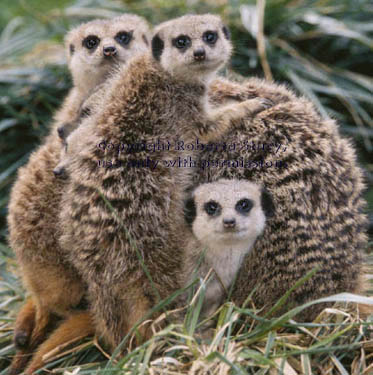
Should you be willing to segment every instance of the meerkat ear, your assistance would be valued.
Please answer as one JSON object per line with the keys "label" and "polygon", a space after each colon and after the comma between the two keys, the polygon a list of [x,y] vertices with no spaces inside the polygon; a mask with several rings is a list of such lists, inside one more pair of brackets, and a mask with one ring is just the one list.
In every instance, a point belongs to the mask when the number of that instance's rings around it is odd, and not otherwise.
{"label": "meerkat ear", "polygon": [[143,33],[142,38],[143,40],[147,47],[149,44],[149,43],[146,35],[144,34]]}
{"label": "meerkat ear", "polygon": [[262,190],[261,198],[261,202],[262,208],[267,218],[274,216],[275,210],[275,208],[273,200],[271,195],[264,187]]}
{"label": "meerkat ear", "polygon": [[75,50],[75,46],[72,44],[70,44],[69,47],[70,55],[72,56],[74,54]]}
{"label": "meerkat ear", "polygon": [[185,200],[184,205],[184,217],[187,224],[191,226],[196,216],[196,210],[195,201],[193,196],[192,194]]}
{"label": "meerkat ear", "polygon": [[62,142],[63,140],[63,144],[66,144],[66,140],[69,135],[74,131],[77,126],[76,122],[77,121],[80,120],[80,116],[77,120],[73,122],[68,122],[64,123],[59,127],[57,128],[57,132],[59,137]]}
{"label": "meerkat ear", "polygon": [[81,119],[91,116],[92,112],[92,109],[88,106],[81,106],[81,107],[79,111],[79,119]]}
{"label": "meerkat ear", "polygon": [[225,26],[224,25],[222,29],[224,36],[225,36],[227,40],[230,40],[231,39],[231,35],[229,29]]}
{"label": "meerkat ear", "polygon": [[157,34],[153,37],[152,42],[152,53],[154,58],[159,61],[160,60],[160,56],[162,55],[164,47],[164,41],[160,38],[159,34]]}

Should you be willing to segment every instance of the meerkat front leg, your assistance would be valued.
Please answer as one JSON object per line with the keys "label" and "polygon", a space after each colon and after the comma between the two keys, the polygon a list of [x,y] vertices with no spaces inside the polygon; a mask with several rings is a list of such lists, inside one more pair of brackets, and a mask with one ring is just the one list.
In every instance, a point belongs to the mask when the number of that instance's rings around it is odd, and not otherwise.
{"label": "meerkat front leg", "polygon": [[219,108],[213,109],[209,108],[206,110],[207,114],[207,133],[201,136],[201,140],[204,142],[210,142],[218,139],[228,130],[229,130],[234,122],[248,117],[253,117],[258,113],[268,108],[273,104],[270,100],[263,98],[253,98],[237,103],[233,103]]}

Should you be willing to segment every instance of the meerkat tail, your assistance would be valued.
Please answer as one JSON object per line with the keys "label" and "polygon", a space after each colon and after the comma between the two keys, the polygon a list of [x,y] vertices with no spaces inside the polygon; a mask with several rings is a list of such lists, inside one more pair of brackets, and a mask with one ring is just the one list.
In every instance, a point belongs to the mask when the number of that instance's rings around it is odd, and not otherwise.
{"label": "meerkat tail", "polygon": [[60,325],[38,349],[34,355],[31,362],[24,373],[30,375],[47,363],[48,357],[50,358],[58,352],[58,348],[65,347],[73,342],[95,333],[94,324],[91,315],[87,312],[81,312],[72,315],[60,324]]}

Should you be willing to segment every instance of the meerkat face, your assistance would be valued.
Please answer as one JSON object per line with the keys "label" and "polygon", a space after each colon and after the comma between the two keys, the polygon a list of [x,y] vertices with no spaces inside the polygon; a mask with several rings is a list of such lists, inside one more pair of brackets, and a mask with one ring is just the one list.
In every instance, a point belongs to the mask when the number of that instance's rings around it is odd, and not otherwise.
{"label": "meerkat face", "polygon": [[65,43],[67,50],[68,60],[68,64],[73,76],[74,84],[77,88],[84,89],[86,92],[104,81],[109,73],[115,65],[125,63],[131,58],[147,51],[149,47],[149,37],[150,31],[147,22],[142,18],[135,15],[126,14],[115,18],[107,20],[96,20],[83,24],[72,30],[66,36]]}
{"label": "meerkat face", "polygon": [[82,143],[86,137],[82,137],[81,132],[82,128],[78,128],[70,133],[68,137],[62,141],[62,149],[61,149],[59,162],[53,171],[55,177],[62,179],[67,179],[68,175],[68,168],[72,161],[73,157],[79,153],[82,149],[84,147],[84,143]]}
{"label": "meerkat face", "polygon": [[233,180],[221,179],[216,182],[203,184],[198,187],[193,191],[191,199],[187,200],[185,208],[186,218],[187,222],[192,225],[193,232],[197,239],[204,245],[221,244],[222,242],[233,243],[255,239],[261,234],[265,226],[266,216],[270,216],[273,211],[273,205],[270,196],[259,185],[243,180]]}
{"label": "meerkat face", "polygon": [[179,78],[192,79],[204,79],[215,72],[229,60],[231,54],[232,48],[228,29],[224,25],[218,16],[207,14],[205,15],[187,15],[164,23],[158,26],[155,31],[152,40],[152,49],[153,57],[160,62],[163,68],[171,74]]}

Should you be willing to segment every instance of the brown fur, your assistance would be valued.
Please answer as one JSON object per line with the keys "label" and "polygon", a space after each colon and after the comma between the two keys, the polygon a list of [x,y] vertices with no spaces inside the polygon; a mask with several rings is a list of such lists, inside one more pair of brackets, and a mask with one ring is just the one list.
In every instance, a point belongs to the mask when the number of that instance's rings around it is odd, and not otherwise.
{"label": "brown fur", "polygon": [[60,346],[65,346],[87,336],[95,334],[94,324],[90,313],[86,312],[76,312],[78,313],[73,313],[55,329],[45,342],[41,344],[25,371],[25,375],[31,375],[43,366],[49,361],[44,357]]}
{"label": "brown fur", "polygon": [[[76,85],[66,98],[60,110],[56,113],[49,135],[37,151],[32,154],[27,165],[19,170],[17,180],[11,192],[8,220],[10,236],[9,241],[19,263],[24,284],[32,295],[36,311],[34,324],[30,324],[29,303],[22,309],[18,318],[15,334],[15,342],[18,347],[29,346],[32,351],[45,335],[44,331],[50,316],[56,314],[61,317],[67,316],[72,308],[79,304],[85,292],[85,287],[75,269],[64,260],[58,242],[58,233],[57,220],[61,195],[64,188],[64,181],[56,180],[52,172],[59,160],[61,145],[56,129],[63,124],[73,122],[79,112],[81,104],[96,85],[106,79],[110,71],[116,64],[127,60],[132,52],[136,54],[148,48],[136,46],[132,49],[127,46],[123,48],[126,52],[118,52],[119,58],[100,64],[105,59],[101,48],[96,49],[94,59],[92,54],[84,50],[81,39],[95,32],[104,42],[110,40],[114,44],[114,37],[118,31],[139,25],[139,34],[134,30],[134,40],[145,46],[141,33],[147,29],[146,22],[137,16],[124,15],[113,20],[92,21],[78,27],[69,33],[66,39],[66,46],[69,52],[69,65]],[[74,45],[72,54],[70,45]],[[29,317],[22,321],[23,316]]]}
{"label": "brown fur", "polygon": [[[118,152],[112,148],[106,147],[104,152],[97,146],[104,141],[115,144],[126,143],[166,141],[173,143],[180,138],[187,142],[197,138],[215,136],[221,132],[220,125],[227,126],[222,122],[213,123],[205,111],[205,86],[204,79],[212,70],[195,70],[187,77],[178,74],[179,68],[186,69],[187,60],[179,59],[180,66],[173,64],[172,75],[168,71],[167,63],[145,56],[132,62],[113,78],[110,88],[100,109],[84,122],[68,139],[68,152],[71,144],[73,156],[67,164],[68,173],[71,178],[62,204],[61,225],[65,230],[60,241],[71,261],[80,272],[88,286],[91,303],[99,330],[112,348],[118,345],[137,319],[144,316],[159,299],[167,296],[178,287],[175,281],[180,263],[179,238],[178,229],[184,227],[181,204],[183,183],[186,173],[180,169],[167,167],[164,160],[187,156],[173,149],[152,153],[141,150],[135,153]],[[156,34],[165,40],[166,48],[171,48],[169,39],[171,31],[177,34],[186,33],[192,24],[195,38],[201,38],[201,19],[207,17],[214,28],[222,22],[215,16],[189,16],[184,23],[181,19],[157,27]],[[148,157],[160,163],[154,170],[144,167],[127,167],[132,160],[144,160]],[[98,167],[98,163],[103,160],[115,160],[117,165],[111,168]],[[157,291],[154,290],[141,265],[139,254],[151,276]],[[262,101],[254,100],[255,112],[263,108]],[[220,53],[216,59],[222,63],[228,57]],[[251,114],[253,105],[249,104],[245,112]],[[115,212],[105,203],[103,197],[110,203]],[[236,116],[227,110],[229,119]],[[83,133],[92,135],[83,137]]]}
{"label": "brown fur", "polygon": [[[172,283],[173,270],[167,267],[170,258],[175,271],[178,266],[176,249],[166,249],[168,224],[164,215],[174,200],[173,181],[170,171],[165,168],[156,168],[152,174],[144,168],[131,168],[122,172],[122,168],[107,169],[98,166],[98,161],[117,158],[115,152],[109,149],[104,153],[96,146],[103,140],[116,143],[129,141],[134,143],[141,139],[150,140],[162,135],[163,122],[154,126],[155,121],[160,115],[158,102],[164,102],[168,96],[163,86],[165,77],[153,65],[149,59],[130,64],[128,70],[130,74],[124,74],[113,87],[105,104],[105,110],[86,120],[91,124],[84,124],[67,138],[69,149],[81,149],[80,153],[68,163],[70,182],[62,206],[61,224],[65,230],[62,239],[62,245],[71,256],[71,260],[82,274],[89,287],[92,305],[100,331],[114,348],[130,330],[129,322],[134,320],[130,314],[137,300],[147,295],[155,303],[157,296],[142,270],[141,265],[126,233],[127,230],[133,239],[160,292],[169,291],[176,287]],[[157,88],[155,98],[138,97],[138,91],[148,92],[149,81]],[[178,91],[191,103],[198,102],[197,96],[191,95],[191,89],[183,90]],[[90,125],[93,133],[92,137],[85,138],[79,147],[75,142],[83,138],[78,135],[82,130],[91,132]],[[107,198],[119,217],[113,214],[100,195],[99,190]],[[128,162],[134,156],[122,153],[118,158],[122,163]],[[145,151],[134,154],[137,159],[147,158]],[[141,316],[147,311],[136,311]],[[138,216],[148,220],[137,220]],[[134,103],[126,106],[121,103]],[[162,199],[155,199],[156,195]],[[142,127],[135,126],[141,123]]]}
{"label": "brown fur", "polygon": [[[262,157],[265,163],[277,159],[287,163],[288,168],[253,168],[249,169],[224,166],[199,169],[195,176],[194,185],[224,178],[238,178],[264,184],[273,198],[276,209],[274,217],[268,220],[263,236],[257,241],[240,271],[233,297],[238,304],[242,304],[252,290],[256,287],[253,299],[256,306],[267,310],[300,278],[315,267],[320,269],[311,279],[292,293],[287,308],[323,296],[346,291],[362,293],[359,279],[362,272],[362,252],[367,240],[364,230],[367,218],[362,212],[365,204],[361,196],[364,188],[361,171],[357,165],[355,153],[349,141],[339,135],[335,122],[322,120],[309,101],[297,97],[285,87],[255,79],[250,79],[240,85],[224,80],[217,80],[210,86],[210,97],[213,105],[219,105],[228,99],[241,101],[249,98],[264,97],[270,99],[275,105],[245,122],[243,128],[227,132],[220,140],[226,142],[275,142],[285,144],[288,149],[278,156],[268,151],[255,152],[251,149],[234,151],[222,150],[216,152],[204,150],[199,155],[200,160],[214,159],[235,160],[242,158],[259,162]],[[323,306],[318,305],[304,311],[300,318],[307,320],[314,318]]]}

